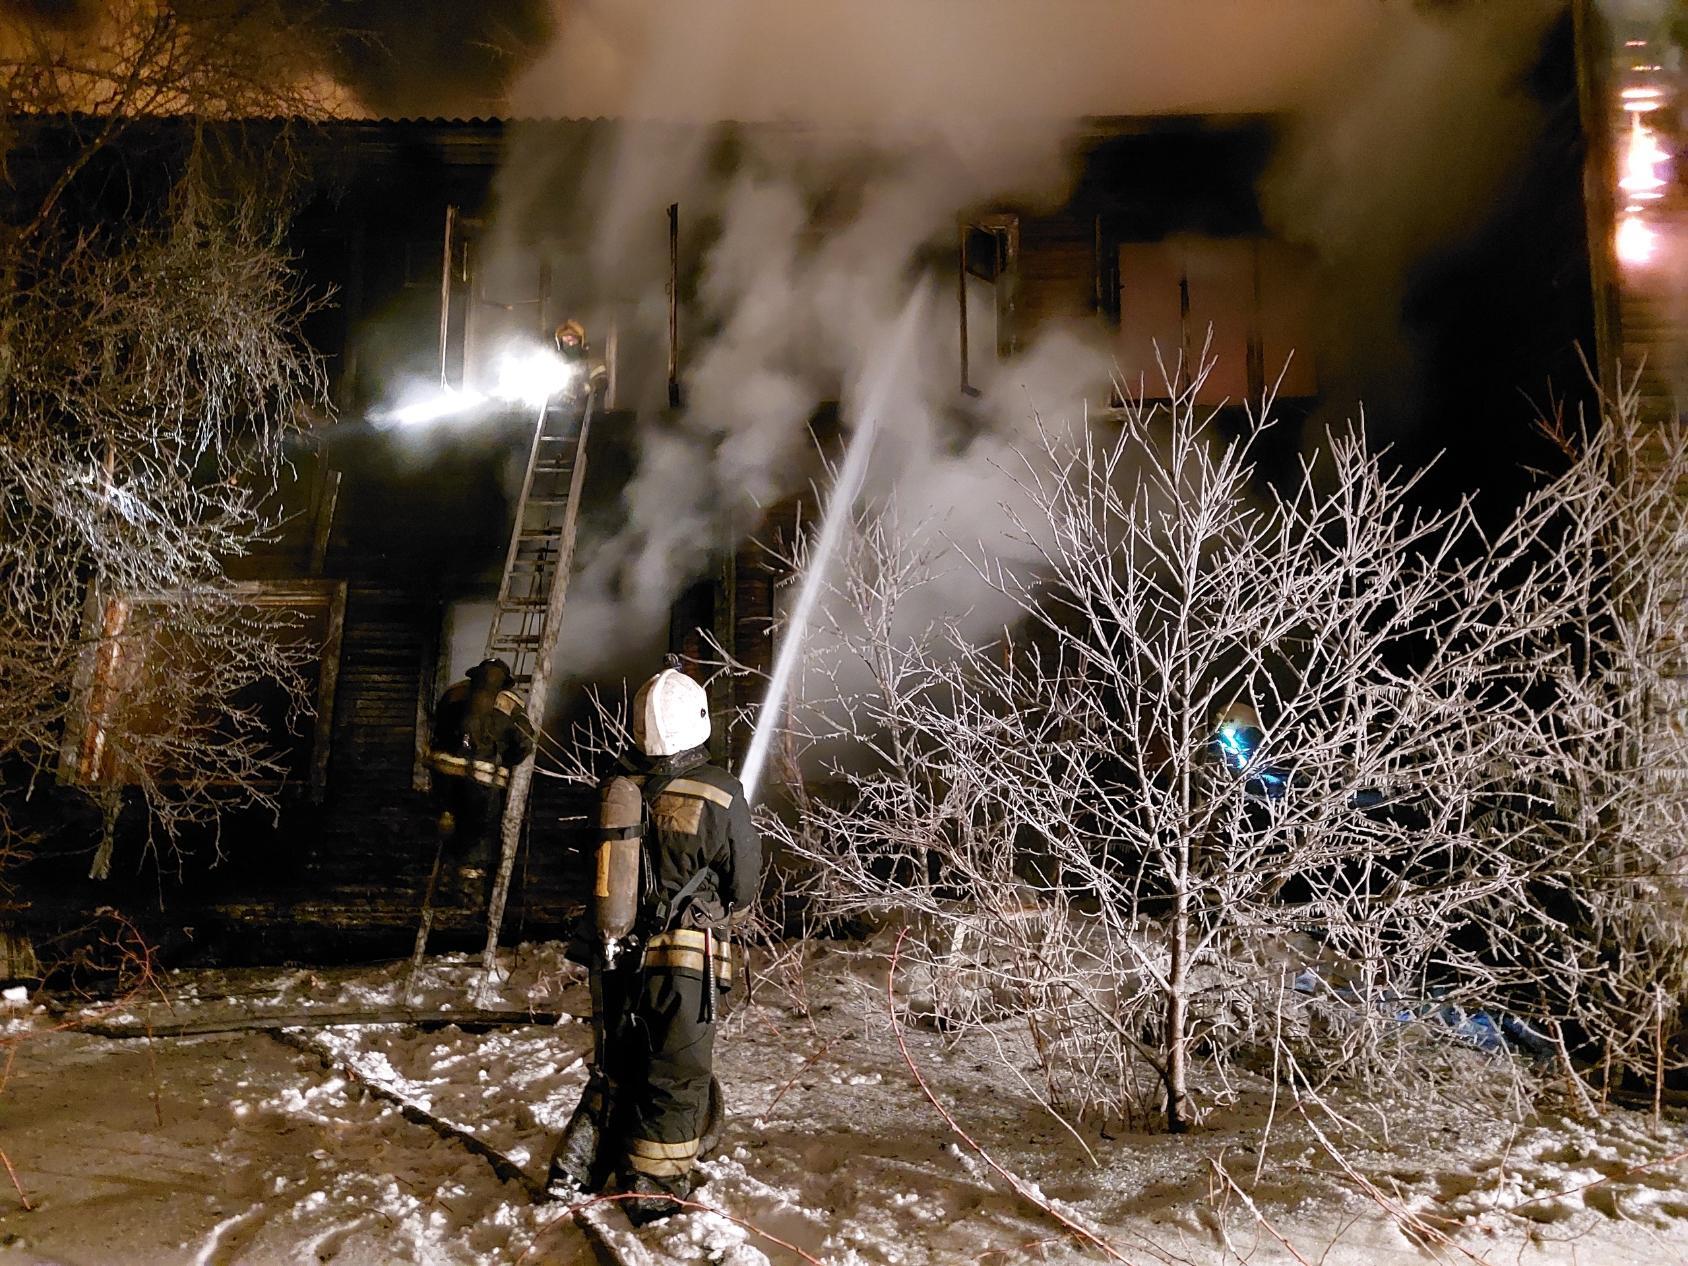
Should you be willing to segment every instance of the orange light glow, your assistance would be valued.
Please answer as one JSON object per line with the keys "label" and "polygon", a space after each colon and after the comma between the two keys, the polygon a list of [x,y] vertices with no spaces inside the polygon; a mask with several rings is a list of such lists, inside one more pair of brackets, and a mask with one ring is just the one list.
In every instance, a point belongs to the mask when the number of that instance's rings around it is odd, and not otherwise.
{"label": "orange light glow", "polygon": [[1653,260],[1657,246],[1657,234],[1640,215],[1632,212],[1624,216],[1617,229],[1615,240],[1615,251],[1620,262],[1629,266],[1644,266]]}
{"label": "orange light glow", "polygon": [[1661,108],[1665,103],[1665,94],[1660,88],[1648,86],[1638,86],[1623,89],[1619,96],[1624,110],[1636,114],[1650,112]]}
{"label": "orange light glow", "polygon": [[1653,196],[1667,183],[1658,170],[1668,157],[1638,113],[1634,118],[1623,164],[1623,173],[1619,183],[1621,189],[1633,196]]}

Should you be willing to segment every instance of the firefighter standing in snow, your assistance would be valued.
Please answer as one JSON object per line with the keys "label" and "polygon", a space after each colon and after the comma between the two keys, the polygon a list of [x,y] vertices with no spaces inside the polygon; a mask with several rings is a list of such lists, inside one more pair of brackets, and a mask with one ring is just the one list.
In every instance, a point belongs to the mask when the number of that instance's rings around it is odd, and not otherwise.
{"label": "firefighter standing in snow", "polygon": [[442,844],[458,875],[463,900],[483,902],[490,897],[505,793],[512,768],[533,751],[532,728],[519,695],[508,688],[513,682],[510,668],[502,659],[488,659],[477,665],[443,694],[435,708],[429,759],[432,772],[432,790]]}
{"label": "firefighter standing in snow", "polygon": [[732,966],[728,933],[750,907],[760,884],[761,848],[742,786],[729,772],[708,763],[705,746],[711,730],[707,699],[702,687],[671,667],[646,682],[633,702],[636,749],[602,788],[594,902],[593,998],[600,1045],[591,1079],[552,1161],[551,1182],[592,1190],[613,1170],[628,1198],[621,1203],[635,1223],[668,1216],[687,1193],[710,1111],[717,992],[731,986]]}

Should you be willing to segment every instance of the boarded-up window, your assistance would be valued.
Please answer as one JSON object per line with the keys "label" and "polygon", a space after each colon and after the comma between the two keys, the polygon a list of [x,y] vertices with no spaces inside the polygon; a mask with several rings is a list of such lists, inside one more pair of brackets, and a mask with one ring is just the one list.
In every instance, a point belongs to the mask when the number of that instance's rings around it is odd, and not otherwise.
{"label": "boarded-up window", "polygon": [[[90,642],[75,684],[77,703],[61,746],[60,777],[78,783],[178,782],[188,777],[209,783],[251,781],[272,787],[283,784],[308,786],[315,798],[325,789],[330,728],[345,604],[345,586],[340,582],[304,581],[250,582],[234,586],[234,601],[188,617],[164,601],[147,596],[106,598],[89,615]],[[274,638],[302,668],[305,706],[275,678],[251,671],[239,647],[254,635]],[[263,777],[254,779],[239,762],[218,758],[234,739],[253,741],[270,757]]]}
{"label": "boarded-up window", "polygon": [[1128,242],[1118,245],[1119,317],[1117,361],[1128,392],[1158,399],[1185,388],[1199,371],[1205,357],[1212,365],[1195,398],[1202,404],[1259,400],[1262,390],[1282,379],[1278,394],[1285,397],[1311,397],[1317,389],[1312,352],[1311,268],[1305,255],[1283,244],[1255,238],[1206,238],[1185,236],[1149,243]]}
{"label": "boarded-up window", "polygon": [[959,276],[961,384],[963,391],[972,391],[973,365],[1012,354],[1016,350],[1014,314],[1019,252],[1019,218],[1005,213],[988,216],[960,226],[958,271]]}

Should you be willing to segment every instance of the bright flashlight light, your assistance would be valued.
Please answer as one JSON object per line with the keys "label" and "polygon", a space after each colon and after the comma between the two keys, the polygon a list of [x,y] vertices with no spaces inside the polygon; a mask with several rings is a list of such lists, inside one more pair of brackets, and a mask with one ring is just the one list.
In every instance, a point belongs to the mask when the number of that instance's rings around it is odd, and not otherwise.
{"label": "bright flashlight light", "polygon": [[518,401],[536,409],[569,385],[576,373],[575,367],[550,350],[541,347],[506,350],[499,359],[493,395],[512,404]]}
{"label": "bright flashlight light", "polygon": [[1631,213],[1624,216],[1618,227],[1615,240],[1615,250],[1620,261],[1626,265],[1645,265],[1652,260],[1657,244],[1657,235],[1638,214]]}
{"label": "bright flashlight light", "polygon": [[517,346],[505,347],[497,360],[494,384],[486,391],[446,386],[432,389],[385,414],[383,419],[407,426],[423,425],[468,412],[492,400],[538,409],[569,386],[580,372],[577,367],[543,346]]}

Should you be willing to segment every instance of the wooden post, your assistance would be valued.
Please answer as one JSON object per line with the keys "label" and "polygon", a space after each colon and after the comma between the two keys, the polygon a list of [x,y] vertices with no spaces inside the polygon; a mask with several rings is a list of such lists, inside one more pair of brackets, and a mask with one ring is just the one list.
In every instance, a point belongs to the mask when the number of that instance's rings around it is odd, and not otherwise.
{"label": "wooden post", "polygon": [[678,292],[679,233],[678,202],[669,205],[667,212],[669,224],[669,278],[667,290],[668,300],[668,403],[672,409],[680,406],[679,363]]}
{"label": "wooden post", "polygon": [[439,333],[440,379],[442,388],[448,386],[448,362],[452,277],[457,209],[455,205],[448,204],[446,208],[442,260]]}
{"label": "wooden post", "polygon": [[[324,574],[342,480],[342,471],[335,469],[327,469],[319,465],[322,472],[318,488],[316,512],[314,517],[309,574],[318,577]],[[319,448],[317,457],[319,463],[326,463],[327,457]]]}

